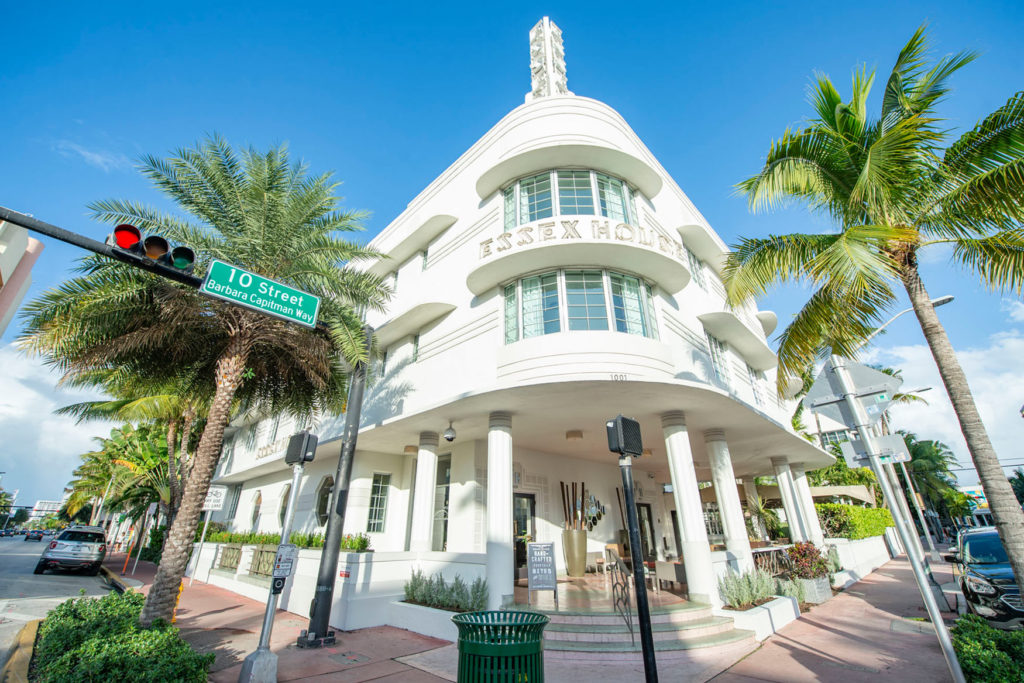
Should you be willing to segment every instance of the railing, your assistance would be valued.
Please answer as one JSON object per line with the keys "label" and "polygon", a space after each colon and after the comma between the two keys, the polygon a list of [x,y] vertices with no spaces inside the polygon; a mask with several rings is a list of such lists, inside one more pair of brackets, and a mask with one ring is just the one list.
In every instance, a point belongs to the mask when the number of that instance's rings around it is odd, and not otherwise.
{"label": "railing", "polygon": [[607,571],[611,571],[611,579],[613,602],[614,609],[624,620],[629,631],[633,645],[635,645],[635,635],[631,608],[629,584],[631,573],[625,564],[613,549],[606,549],[607,563],[606,561]]}
{"label": "railing", "polygon": [[756,548],[752,550],[755,568],[759,569],[768,573],[773,576],[779,576],[787,572],[791,567],[788,550],[792,545],[776,546],[766,548]]}
{"label": "railing", "polygon": [[276,555],[278,547],[274,545],[261,545],[255,547],[249,569],[249,574],[254,576],[265,577],[270,577],[273,573]]}
{"label": "railing", "polygon": [[218,569],[228,570],[233,572],[237,570],[241,556],[241,544],[222,544],[220,547],[220,552],[217,565]]}

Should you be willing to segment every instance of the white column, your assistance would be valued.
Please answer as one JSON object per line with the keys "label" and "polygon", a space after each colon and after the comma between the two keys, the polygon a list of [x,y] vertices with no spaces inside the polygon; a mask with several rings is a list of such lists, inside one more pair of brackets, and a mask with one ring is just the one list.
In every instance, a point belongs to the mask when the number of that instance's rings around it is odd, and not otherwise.
{"label": "white column", "polygon": [[438,436],[436,432],[422,432],[420,436],[416,470],[411,528],[410,551],[432,551],[432,545],[434,506],[436,483]]}
{"label": "white column", "polygon": [[[752,511],[754,504],[759,497],[757,490],[755,478],[748,477],[743,479],[744,494],[747,500],[748,510]],[[769,540],[765,523],[763,519],[752,517],[753,523],[761,541],[765,541]]]}
{"label": "white column", "polygon": [[790,468],[798,504],[803,513],[808,539],[818,547],[824,547],[824,536],[813,500],[802,464],[792,464]]}
{"label": "white column", "polygon": [[494,610],[513,604],[514,576],[513,506],[511,415],[505,412],[492,412],[489,417],[487,479],[487,536],[486,549],[487,557],[486,576],[488,584],[488,609]]}
{"label": "white column", "polygon": [[740,573],[753,570],[753,558],[743,514],[730,454],[723,429],[711,429],[704,432],[704,437],[710,462],[715,493],[718,504],[727,549],[735,558]]}
{"label": "white column", "polygon": [[795,491],[793,485],[792,475],[787,458],[783,457],[772,457],[771,462],[776,475],[777,484],[785,511],[790,530],[790,537],[792,542],[803,542],[808,539],[799,507],[797,503]]}
{"label": "white column", "polygon": [[672,411],[661,416],[682,546],[682,557],[685,568],[689,597],[692,601],[716,604],[720,603],[701,502],[684,413],[680,411]]}

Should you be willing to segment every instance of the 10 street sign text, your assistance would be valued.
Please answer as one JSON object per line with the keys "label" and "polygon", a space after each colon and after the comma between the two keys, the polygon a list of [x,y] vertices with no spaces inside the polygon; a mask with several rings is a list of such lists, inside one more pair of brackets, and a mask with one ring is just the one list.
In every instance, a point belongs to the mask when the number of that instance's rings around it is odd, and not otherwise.
{"label": "10 street sign text", "polygon": [[292,322],[309,327],[315,327],[321,299],[316,296],[249,272],[237,267],[215,259],[211,263],[199,292],[217,298]]}

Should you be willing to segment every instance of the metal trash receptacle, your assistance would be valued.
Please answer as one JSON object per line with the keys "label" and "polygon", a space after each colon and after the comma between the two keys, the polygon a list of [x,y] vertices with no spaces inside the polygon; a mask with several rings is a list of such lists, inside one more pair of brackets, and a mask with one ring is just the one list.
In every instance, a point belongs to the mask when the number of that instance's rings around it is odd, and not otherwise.
{"label": "metal trash receptacle", "polygon": [[544,683],[542,631],[549,621],[548,617],[537,612],[492,610],[457,614],[451,618],[459,630],[458,647],[459,654],[457,683]]}

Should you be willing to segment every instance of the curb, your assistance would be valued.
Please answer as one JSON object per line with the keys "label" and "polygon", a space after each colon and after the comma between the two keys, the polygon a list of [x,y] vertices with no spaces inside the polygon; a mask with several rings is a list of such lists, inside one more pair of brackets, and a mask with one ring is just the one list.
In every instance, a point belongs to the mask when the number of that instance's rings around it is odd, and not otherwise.
{"label": "curb", "polygon": [[39,625],[42,619],[27,622],[19,632],[11,655],[0,674],[0,680],[4,683],[27,683],[29,668],[33,653]]}
{"label": "curb", "polygon": [[123,593],[130,588],[121,580],[121,579],[105,566],[101,565],[100,570],[101,573],[105,579],[116,592]]}

